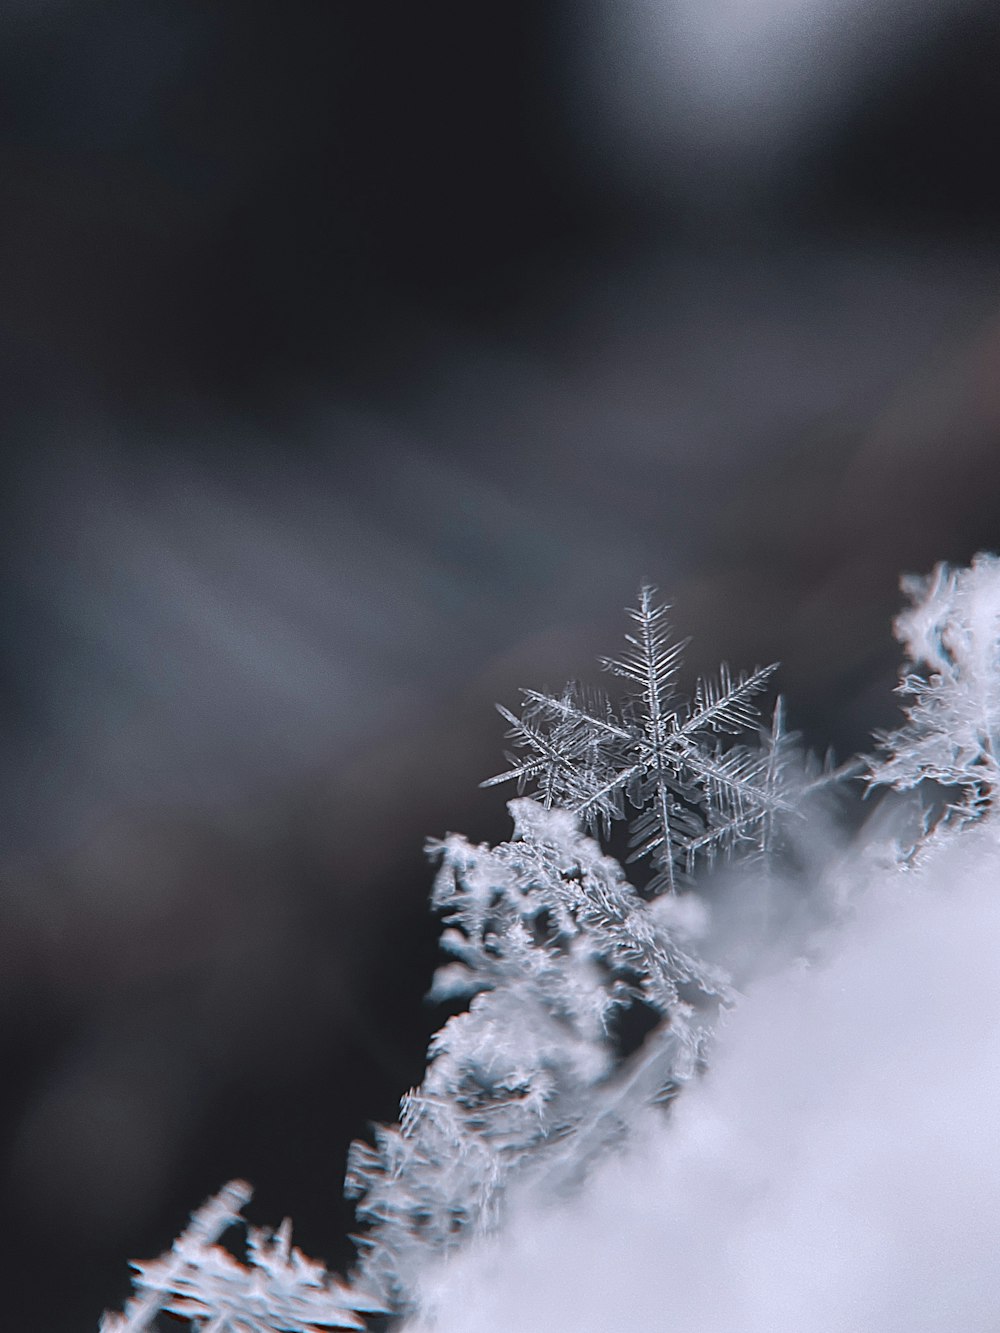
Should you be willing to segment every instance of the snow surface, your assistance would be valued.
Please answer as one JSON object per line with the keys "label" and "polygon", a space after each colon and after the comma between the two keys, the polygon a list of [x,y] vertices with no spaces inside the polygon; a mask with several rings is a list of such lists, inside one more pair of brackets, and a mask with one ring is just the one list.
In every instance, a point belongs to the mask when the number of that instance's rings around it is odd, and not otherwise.
{"label": "snow surface", "polygon": [[793,961],[751,984],[720,1038],[708,1075],[679,1099],[669,1121],[652,1119],[627,1156],[608,1161],[570,1204],[523,1196],[501,1238],[461,1254],[427,1279],[425,1320],[407,1325],[407,1333],[497,1333],[586,1333],[669,1328],[674,1333],[838,1333],[996,1330],[1000,1303],[1000,1269],[995,1256],[1000,1214],[1000,835],[991,823],[946,841],[909,872],[859,852],[846,870],[855,901],[847,924],[827,941],[820,962]]}

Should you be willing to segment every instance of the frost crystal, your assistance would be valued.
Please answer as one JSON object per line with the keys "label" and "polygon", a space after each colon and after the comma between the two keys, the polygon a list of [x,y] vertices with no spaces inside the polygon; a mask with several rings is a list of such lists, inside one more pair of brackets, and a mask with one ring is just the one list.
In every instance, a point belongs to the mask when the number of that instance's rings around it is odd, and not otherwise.
{"label": "frost crystal", "polygon": [[899,729],[876,736],[883,756],[872,764],[868,782],[907,790],[926,780],[960,790],[959,800],[948,806],[936,827],[978,818],[996,805],[1000,735],[1000,557],[980,553],[968,569],[956,570],[942,563],[928,577],[906,576],[901,583],[913,606],[898,617],[893,627],[907,654],[898,693],[903,697],[906,722]]}
{"label": "frost crystal", "polygon": [[655,870],[647,892],[676,891],[680,875],[690,873],[694,860],[760,837],[777,813],[789,808],[776,783],[769,755],[740,743],[724,748],[721,737],[737,735],[755,725],[758,713],[752,702],[775,668],[770,666],[733,678],[724,664],[715,679],[699,680],[692,701],[676,694],[675,679],[687,641],[673,641],[666,620],[667,607],[654,605],[655,589],[642,587],[638,608],[629,611],[637,632],[625,635],[629,647],[621,658],[602,658],[603,667],[632,686],[619,713],[605,695],[570,684],[559,697],[525,689],[526,705],[520,717],[499,705],[511,728],[508,735],[524,755],[507,755],[511,768],[482,785],[516,780],[520,792],[532,785],[545,805],[562,807],[581,816],[590,828],[607,826],[633,808],[629,862],[648,856]]}
{"label": "frost crystal", "polygon": [[243,1221],[241,1211],[253,1193],[244,1181],[232,1181],[192,1215],[191,1223],[165,1254],[155,1261],[134,1262],[136,1296],[126,1304],[124,1314],[104,1314],[99,1333],[147,1333],[160,1311],[186,1320],[193,1333],[324,1333],[329,1330],[365,1328],[357,1312],[378,1312],[382,1305],[332,1279],[321,1264],[311,1260],[291,1245],[291,1223],[287,1218],[275,1234],[250,1227],[247,1240],[248,1267],[215,1242],[227,1228]]}
{"label": "frost crystal", "polygon": [[[404,1099],[399,1126],[375,1128],[375,1146],[356,1142],[349,1158],[347,1186],[369,1231],[362,1239],[361,1281],[404,1309],[429,1258],[448,1252],[462,1238],[497,1226],[508,1184],[542,1174],[551,1185],[571,1184],[593,1155],[626,1131],[631,1115],[688,1079],[698,1065],[711,1015],[733,996],[726,977],[688,950],[675,923],[653,911],[625,878],[619,864],[579,831],[576,817],[521,798],[510,803],[515,839],[491,849],[452,835],[431,847],[441,861],[432,899],[448,925],[441,942],[455,960],[438,971],[432,995],[472,995],[468,1010],[450,1018],[432,1040],[424,1082]],[[611,1034],[613,1014],[639,1001],[667,1022],[659,1037],[619,1084]]]}

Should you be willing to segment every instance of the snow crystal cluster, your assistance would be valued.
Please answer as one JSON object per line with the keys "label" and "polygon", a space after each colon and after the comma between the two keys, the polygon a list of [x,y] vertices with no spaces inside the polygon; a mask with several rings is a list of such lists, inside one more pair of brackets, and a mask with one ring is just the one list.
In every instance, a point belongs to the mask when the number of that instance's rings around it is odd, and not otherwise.
{"label": "snow crystal cluster", "polygon": [[[194,1215],[190,1226],[161,1260],[135,1265],[135,1294],[122,1315],[105,1315],[102,1333],[136,1333],[155,1328],[159,1311],[180,1317],[199,1333],[294,1333],[364,1326],[364,1314],[429,1322],[442,1271],[504,1231],[517,1198],[573,1199],[587,1181],[671,1108],[698,1105],[692,1089],[710,1062],[721,1021],[740,1005],[729,959],[705,937],[707,910],[700,889],[720,862],[731,880],[779,874],[790,866],[819,805],[861,767],[814,763],[786,730],[780,699],[764,725],[755,705],[774,668],[733,675],[725,667],[684,696],[677,685],[684,643],[673,638],[653,589],[642,588],[624,653],[603,663],[623,687],[622,698],[570,684],[559,696],[528,690],[520,713],[501,707],[513,746],[506,771],[487,783],[517,782],[512,838],[493,848],[451,834],[428,849],[438,865],[431,902],[443,920],[442,949],[448,958],[435,975],[430,997],[460,1007],[432,1038],[424,1080],[403,1098],[398,1124],[376,1127],[373,1142],[352,1144],[345,1185],[362,1225],[356,1271],[343,1283],[291,1247],[288,1222],[273,1235],[250,1229],[245,1265],[217,1243],[228,1226],[239,1225],[249,1188],[235,1181]],[[980,555],[967,571],[940,566],[928,579],[903,581],[912,606],[895,623],[907,657],[901,682],[905,719],[899,730],[879,736],[879,756],[866,764],[869,787],[927,788],[917,845],[890,849],[896,875],[993,813],[1000,731],[1000,559]],[[599,843],[619,819],[627,821],[631,876]],[[635,1046],[621,1036],[639,1013],[649,1034]]]}

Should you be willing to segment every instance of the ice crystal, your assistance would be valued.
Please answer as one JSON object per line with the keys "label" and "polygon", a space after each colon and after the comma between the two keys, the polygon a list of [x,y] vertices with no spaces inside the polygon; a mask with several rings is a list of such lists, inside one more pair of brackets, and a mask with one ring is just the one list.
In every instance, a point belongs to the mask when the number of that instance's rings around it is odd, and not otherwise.
{"label": "ice crystal", "polygon": [[157,1260],[133,1262],[136,1296],[127,1302],[123,1314],[105,1313],[99,1333],[143,1333],[154,1328],[159,1312],[185,1319],[193,1333],[324,1333],[328,1330],[365,1328],[358,1312],[376,1312],[384,1309],[378,1302],[334,1280],[320,1263],[309,1259],[291,1245],[291,1223],[287,1218],[275,1234],[249,1227],[247,1235],[247,1266],[216,1242],[226,1229],[243,1222],[242,1209],[253,1194],[247,1183],[233,1180],[192,1215],[190,1225],[174,1242],[170,1250]]}
{"label": "ice crystal", "polygon": [[747,744],[724,745],[722,737],[733,737],[755,727],[758,715],[752,699],[764,689],[774,665],[733,677],[724,664],[716,677],[699,679],[690,701],[677,694],[676,677],[687,641],[673,639],[666,620],[668,607],[654,603],[655,588],[641,587],[638,608],[628,611],[637,629],[626,636],[628,647],[620,658],[602,658],[603,667],[629,684],[626,700],[618,712],[605,694],[571,684],[558,696],[525,689],[526,704],[520,717],[499,705],[511,728],[508,734],[521,754],[508,754],[509,770],[487,780],[486,786],[515,779],[520,792],[532,787],[546,806],[562,807],[581,816],[590,828],[604,827],[632,810],[629,862],[649,857],[654,872],[647,889],[650,894],[677,890],[680,876],[689,874],[699,853],[708,857],[767,836],[775,815],[791,808],[781,793],[773,756]]}
{"label": "ice crystal", "polygon": [[[496,1226],[508,1184],[540,1173],[563,1183],[579,1175],[594,1154],[627,1128],[630,1107],[645,1106],[689,1077],[698,1064],[712,1013],[733,997],[726,976],[691,952],[673,923],[653,911],[594,840],[581,834],[576,817],[523,798],[510,803],[516,831],[513,840],[489,849],[452,834],[430,849],[441,861],[432,899],[447,923],[441,943],[454,960],[439,970],[432,993],[441,996],[472,995],[467,1011],[450,1017],[431,1042],[424,1082],[404,1099],[399,1125],[375,1129],[375,1144],[355,1143],[349,1159],[348,1186],[369,1229],[362,1239],[361,1282],[404,1308],[429,1257],[446,1252],[464,1237]],[[644,1072],[630,1071],[625,1101],[619,1095],[611,1030],[613,1015],[637,1001],[649,1006],[668,1026],[640,1062]]]}
{"label": "ice crystal", "polygon": [[958,791],[958,796],[929,824],[940,829],[979,818],[996,806],[1000,757],[1000,557],[980,553],[968,569],[955,570],[941,562],[928,577],[905,576],[901,585],[913,605],[896,619],[894,629],[907,654],[897,693],[904,699],[905,723],[899,729],[877,734],[881,756],[872,762],[869,783],[908,790],[927,780]]}

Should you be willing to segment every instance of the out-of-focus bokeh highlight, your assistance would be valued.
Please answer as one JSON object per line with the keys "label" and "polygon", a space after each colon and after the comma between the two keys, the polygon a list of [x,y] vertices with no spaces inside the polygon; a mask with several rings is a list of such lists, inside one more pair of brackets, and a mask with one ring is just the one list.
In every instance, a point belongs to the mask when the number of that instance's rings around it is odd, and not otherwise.
{"label": "out-of-focus bokeh highlight", "polygon": [[261,1220],[294,1214],[303,1247],[344,1263],[350,1214],[339,1198],[345,1145],[419,1079],[431,1016],[420,1005],[435,960],[422,841],[451,828],[494,839],[508,830],[501,794],[476,787],[501,764],[503,725],[492,702],[594,672],[642,578],[674,602],[692,674],[724,657],[739,667],[779,659],[792,722],[814,745],[848,754],[893,717],[894,648],[889,630],[899,572],[1000,547],[997,11],[973,0],[868,5],[677,0],[382,8],[52,0],[8,5],[0,54],[0,412],[3,416],[0,998],[4,1211],[15,1237],[10,1319],[44,1333],[73,1333],[124,1294],[127,1256],[158,1253],[198,1201],[235,1174],[255,1180]]}

